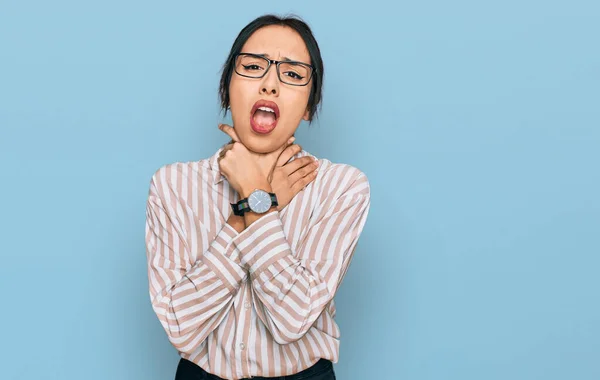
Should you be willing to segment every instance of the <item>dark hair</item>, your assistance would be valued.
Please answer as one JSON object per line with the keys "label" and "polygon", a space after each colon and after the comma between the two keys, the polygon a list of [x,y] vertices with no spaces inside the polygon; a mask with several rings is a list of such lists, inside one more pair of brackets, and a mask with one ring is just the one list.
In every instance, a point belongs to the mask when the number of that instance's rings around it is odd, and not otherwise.
{"label": "dark hair", "polygon": [[280,17],[271,14],[258,17],[243,28],[238,35],[233,44],[228,57],[223,66],[219,91],[221,107],[225,113],[230,105],[229,87],[234,68],[236,55],[240,53],[243,46],[254,32],[263,27],[273,25],[287,26],[295,30],[301,37],[305,43],[310,56],[311,63],[315,69],[313,73],[311,91],[308,102],[309,118],[311,122],[322,99],[322,88],[324,67],[319,47],[309,26],[301,19],[297,16]]}

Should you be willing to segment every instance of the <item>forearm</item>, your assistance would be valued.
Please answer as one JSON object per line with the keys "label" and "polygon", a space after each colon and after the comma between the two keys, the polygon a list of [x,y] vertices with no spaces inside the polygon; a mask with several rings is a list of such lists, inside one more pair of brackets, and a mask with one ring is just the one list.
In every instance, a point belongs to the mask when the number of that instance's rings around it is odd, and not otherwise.
{"label": "forearm", "polygon": [[299,249],[295,251],[287,240],[283,224],[275,212],[265,214],[232,240],[240,253],[240,264],[247,268],[252,284],[253,297],[258,315],[278,343],[283,344],[289,343],[301,338],[310,328],[327,305],[333,298],[350,263],[359,237],[365,223],[369,206],[369,189],[355,192],[337,198],[325,208],[324,214],[315,214],[313,224],[306,232]]}
{"label": "forearm", "polygon": [[250,276],[256,309],[259,317],[279,344],[286,344],[300,339],[309,329],[330,299],[330,289],[324,276],[313,272],[325,266],[335,269],[328,272],[335,277],[338,266],[331,259],[323,262],[303,261],[295,257],[284,233],[282,224],[275,211],[265,214],[233,240],[240,252],[240,261],[247,269]]}
{"label": "forearm", "polygon": [[229,218],[228,217],[227,224],[228,224],[234,228],[238,233],[241,233],[246,227],[245,221],[243,216],[239,216],[232,213]]}
{"label": "forearm", "polygon": [[[146,240],[148,260],[148,273],[152,306],[167,333],[170,340],[179,351],[186,352],[193,350],[198,342],[202,342],[220,323],[232,306],[233,299],[247,274],[239,261],[231,258],[232,254],[236,249],[231,242],[237,233],[231,226],[224,226],[217,234],[193,265],[188,264],[192,255],[184,235],[178,233],[177,229],[170,222],[171,214],[168,214],[161,201],[152,195],[147,206]],[[207,236],[207,231],[198,232],[198,236]]]}

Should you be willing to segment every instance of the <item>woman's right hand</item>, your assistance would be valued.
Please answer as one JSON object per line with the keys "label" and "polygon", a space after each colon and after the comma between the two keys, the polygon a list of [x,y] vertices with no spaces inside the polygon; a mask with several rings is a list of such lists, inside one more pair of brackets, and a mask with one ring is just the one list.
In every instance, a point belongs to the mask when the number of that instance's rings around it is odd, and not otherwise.
{"label": "woman's right hand", "polygon": [[308,156],[301,157],[287,163],[291,158],[302,150],[301,146],[297,144],[292,144],[285,149],[280,155],[273,170],[270,180],[271,188],[277,197],[278,203],[277,210],[280,211],[289,204],[294,197],[317,177],[318,169],[318,161],[312,157]]}

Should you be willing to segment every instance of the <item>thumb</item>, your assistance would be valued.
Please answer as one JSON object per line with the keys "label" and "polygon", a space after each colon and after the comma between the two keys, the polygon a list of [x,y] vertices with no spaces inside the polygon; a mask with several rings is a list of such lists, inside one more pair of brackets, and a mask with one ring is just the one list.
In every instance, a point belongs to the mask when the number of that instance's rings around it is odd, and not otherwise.
{"label": "thumb", "polygon": [[295,137],[293,136],[292,136],[277,150],[276,151],[278,154],[278,156],[289,146],[295,141]]}

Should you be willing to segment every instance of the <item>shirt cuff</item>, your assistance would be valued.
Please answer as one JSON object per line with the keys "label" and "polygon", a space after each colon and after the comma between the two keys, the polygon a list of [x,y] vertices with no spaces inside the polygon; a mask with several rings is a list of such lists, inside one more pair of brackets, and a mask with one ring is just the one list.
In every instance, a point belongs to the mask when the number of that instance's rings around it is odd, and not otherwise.
{"label": "shirt cuff", "polygon": [[246,271],[240,262],[236,246],[233,244],[233,240],[239,233],[230,225],[227,222],[217,235],[205,253],[202,260],[223,282],[227,287],[231,293],[235,293],[239,289],[241,281],[247,276]]}
{"label": "shirt cuff", "polygon": [[273,264],[280,265],[284,267],[289,266],[294,261],[291,255],[291,250],[284,233],[283,226],[280,217],[279,211],[273,211],[263,216],[233,238],[233,243],[239,252],[241,265],[248,269],[250,276],[255,277],[261,272]]}

